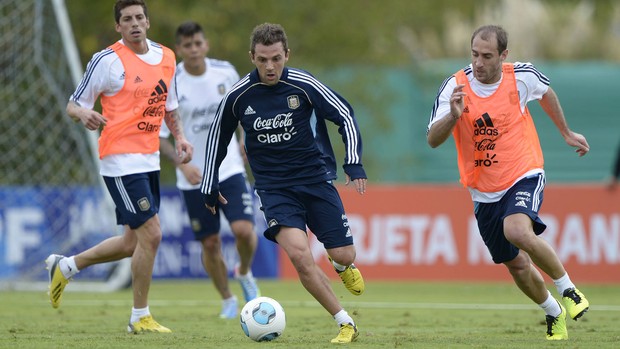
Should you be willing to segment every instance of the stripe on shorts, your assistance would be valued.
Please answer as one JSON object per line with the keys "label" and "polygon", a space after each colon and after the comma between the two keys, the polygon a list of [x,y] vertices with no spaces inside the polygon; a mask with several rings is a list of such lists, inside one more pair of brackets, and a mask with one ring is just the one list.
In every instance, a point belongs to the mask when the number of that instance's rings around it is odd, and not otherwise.
{"label": "stripe on shorts", "polygon": [[129,195],[124,187],[121,177],[115,177],[115,180],[116,186],[122,198],[125,205],[126,210],[130,212],[135,214],[137,212],[136,211],[130,199]]}
{"label": "stripe on shorts", "polygon": [[545,178],[543,174],[538,175],[538,182],[534,191],[532,207],[532,211],[533,210],[537,212],[541,203],[540,202],[540,197],[545,185]]}

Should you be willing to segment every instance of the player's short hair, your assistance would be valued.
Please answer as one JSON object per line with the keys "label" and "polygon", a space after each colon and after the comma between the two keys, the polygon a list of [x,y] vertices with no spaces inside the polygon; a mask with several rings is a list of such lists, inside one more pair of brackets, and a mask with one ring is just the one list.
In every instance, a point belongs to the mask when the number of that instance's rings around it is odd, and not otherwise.
{"label": "player's short hair", "polygon": [[115,21],[117,24],[120,23],[121,14],[121,10],[125,9],[127,7],[135,5],[139,5],[142,6],[145,17],[148,18],[147,8],[146,4],[144,0],[117,0],[114,6],[114,11]]}
{"label": "player's short hair", "polygon": [[507,49],[508,41],[508,34],[501,26],[497,25],[484,25],[475,30],[471,38],[471,44],[473,44],[473,41],[476,36],[480,36],[481,39],[488,41],[494,33],[496,38],[497,42],[498,53],[500,54]]}
{"label": "player's short hair", "polygon": [[250,42],[251,45],[250,48],[251,53],[254,54],[256,45],[261,44],[267,46],[269,46],[279,42],[281,42],[283,46],[285,52],[288,52],[288,42],[286,34],[283,27],[280,24],[264,23],[255,27],[251,35]]}
{"label": "player's short hair", "polygon": [[178,45],[183,37],[191,37],[198,33],[204,33],[203,29],[199,23],[192,21],[188,21],[179,25],[176,31],[175,38]]}

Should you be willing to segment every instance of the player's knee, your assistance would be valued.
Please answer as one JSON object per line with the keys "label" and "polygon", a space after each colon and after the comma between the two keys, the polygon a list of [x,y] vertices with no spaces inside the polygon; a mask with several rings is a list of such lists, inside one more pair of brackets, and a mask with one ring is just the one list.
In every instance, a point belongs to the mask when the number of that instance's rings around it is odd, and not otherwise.
{"label": "player's knee", "polygon": [[146,223],[140,227],[136,230],[137,242],[141,247],[147,249],[151,251],[157,251],[158,248],[162,239],[162,235],[161,230],[158,225]]}
{"label": "player's knee", "polygon": [[290,249],[286,251],[291,262],[298,272],[307,272],[308,268],[309,268],[315,264],[312,255],[309,250],[297,249]]}
{"label": "player's knee", "polygon": [[332,260],[341,265],[346,266],[353,264],[355,260],[355,253],[353,252],[344,252],[346,253],[341,253],[336,256],[332,256]]}
{"label": "player's knee", "polygon": [[507,240],[520,249],[527,251],[529,250],[529,247],[532,242],[531,239],[535,237],[535,235],[531,227],[520,225],[513,225],[505,226],[504,230],[504,234]]}
{"label": "player's knee", "polygon": [[220,251],[221,247],[221,240],[219,236],[220,235],[215,234],[213,235],[208,236],[201,241],[203,246],[204,251],[208,254],[213,254]]}
{"label": "player's knee", "polygon": [[529,272],[531,267],[531,260],[527,254],[523,252],[519,252],[514,259],[510,261],[504,262],[504,264],[508,269],[513,276],[517,276],[522,275]]}
{"label": "player's knee", "polygon": [[350,254],[345,256],[343,257],[345,258],[341,258],[338,260],[334,260],[339,264],[340,264],[344,266],[348,266],[354,263],[355,259],[355,256]]}
{"label": "player's knee", "polygon": [[328,252],[333,261],[341,265],[346,266],[353,264],[355,260],[356,256],[356,251],[353,245],[342,247],[339,248],[331,249]]}
{"label": "player's knee", "polygon": [[257,238],[255,233],[253,224],[249,221],[242,220],[238,220],[231,224],[231,229],[234,235],[237,240],[246,241],[250,241],[254,238]]}
{"label": "player's knee", "polygon": [[131,257],[133,254],[135,250],[136,246],[135,242],[134,244],[123,244],[122,246],[121,253],[123,258]]}

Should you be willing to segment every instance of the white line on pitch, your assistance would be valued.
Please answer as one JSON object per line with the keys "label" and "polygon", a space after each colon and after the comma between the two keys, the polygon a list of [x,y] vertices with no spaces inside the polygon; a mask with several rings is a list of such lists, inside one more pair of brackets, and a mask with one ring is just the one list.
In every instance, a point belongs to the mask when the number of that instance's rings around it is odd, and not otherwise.
{"label": "white line on pitch", "polygon": [[[495,304],[491,303],[487,304],[471,303],[420,303],[398,302],[343,302],[343,305],[349,308],[355,307],[360,308],[393,309],[436,309],[459,310],[534,310],[539,309],[537,305],[519,304]],[[201,306],[217,306],[221,305],[221,301],[195,300],[162,300],[150,299],[149,304],[155,306],[184,306],[188,307]],[[62,306],[131,306],[131,300],[65,300]],[[301,308],[308,307],[320,307],[319,303],[315,301],[281,301],[282,307],[297,307]],[[620,305],[592,305],[589,310],[596,311],[620,311]]]}

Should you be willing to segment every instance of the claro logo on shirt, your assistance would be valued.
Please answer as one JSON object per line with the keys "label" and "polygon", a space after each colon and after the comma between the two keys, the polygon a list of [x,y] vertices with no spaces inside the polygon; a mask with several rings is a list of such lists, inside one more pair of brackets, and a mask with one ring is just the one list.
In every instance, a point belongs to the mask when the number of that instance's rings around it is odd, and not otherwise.
{"label": "claro logo on shirt", "polygon": [[147,107],[143,109],[142,115],[145,119],[146,117],[158,119],[154,122],[146,121],[140,121],[137,125],[138,129],[145,132],[159,132],[161,125],[161,121],[165,114],[165,103],[167,99],[167,87],[164,81],[160,79],[158,83],[147,97]]}
{"label": "claro logo on shirt", "polygon": [[481,166],[489,167],[498,162],[495,158],[497,154],[494,152],[496,144],[495,141],[499,135],[499,132],[488,113],[484,113],[482,116],[474,121],[474,136],[473,136],[475,147],[475,151],[480,154],[485,153],[482,158],[478,155],[474,161],[476,167]]}
{"label": "claro logo on shirt", "polygon": [[254,130],[261,132],[257,137],[257,140],[262,143],[278,143],[290,140],[297,132],[294,129],[292,117],[292,112],[283,114],[279,114],[271,118],[264,119],[258,116],[254,121],[253,126]]}

